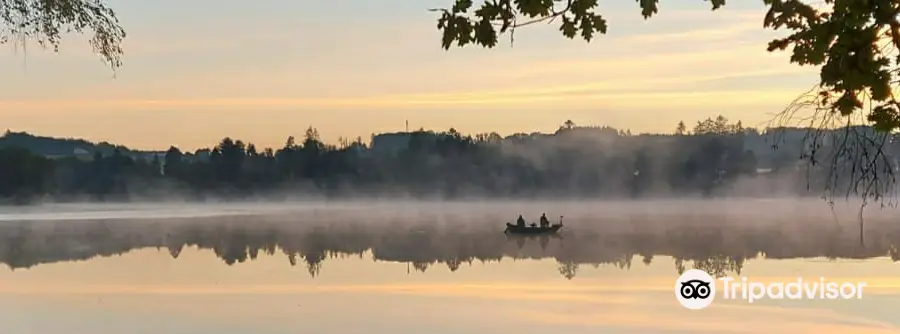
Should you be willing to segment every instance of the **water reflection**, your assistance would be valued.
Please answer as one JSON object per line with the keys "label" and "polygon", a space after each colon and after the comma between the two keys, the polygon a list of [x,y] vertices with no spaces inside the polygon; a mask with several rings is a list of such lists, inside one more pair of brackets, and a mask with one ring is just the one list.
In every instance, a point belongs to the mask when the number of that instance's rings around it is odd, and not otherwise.
{"label": "water reflection", "polygon": [[140,248],[167,248],[173,258],[178,258],[184,247],[193,246],[212,250],[225,264],[232,265],[254,260],[262,253],[273,255],[282,252],[291,266],[305,265],[311,277],[318,275],[329,258],[363,255],[370,251],[375,260],[407,263],[412,271],[423,272],[436,265],[442,265],[456,272],[464,263],[553,258],[558,262],[559,273],[569,279],[575,277],[581,265],[609,265],[626,270],[632,267],[635,256],[646,266],[657,256],[674,257],[673,269],[679,273],[688,268],[699,268],[719,276],[740,273],[745,261],[763,256],[769,259],[824,257],[831,259],[846,258],[859,259],[889,256],[894,261],[900,260],[900,229],[897,224],[869,222],[865,231],[866,245],[859,244],[859,231],[820,221],[800,223],[737,223],[682,221],[676,220],[646,222],[632,221],[627,224],[584,223],[569,228],[558,236],[521,237],[505,235],[495,226],[447,220],[442,223],[397,221],[386,224],[369,224],[343,221],[301,222],[285,217],[249,217],[238,217],[150,220],[40,221],[3,222],[0,226],[0,260],[15,270],[56,262],[84,260],[99,256],[121,254]]}

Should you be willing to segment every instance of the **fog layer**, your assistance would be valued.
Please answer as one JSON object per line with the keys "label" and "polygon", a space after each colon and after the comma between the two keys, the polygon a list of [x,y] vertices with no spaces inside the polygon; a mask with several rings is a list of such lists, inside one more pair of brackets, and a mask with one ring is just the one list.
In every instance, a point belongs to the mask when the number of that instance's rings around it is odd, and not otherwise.
{"label": "fog layer", "polygon": [[[500,261],[506,258],[553,258],[560,263],[560,273],[571,279],[580,264],[611,264],[627,270],[634,262],[650,263],[656,255],[674,258],[673,269],[679,272],[692,265],[720,275],[741,271],[744,261],[757,258],[867,258],[888,256],[900,260],[900,225],[894,223],[894,209],[874,210],[865,214],[865,225],[861,231],[856,210],[852,207],[831,209],[820,201],[757,200],[753,201],[709,200],[705,201],[582,202],[380,203],[370,202],[296,205],[242,204],[224,211],[225,205],[168,206],[164,205],[54,206],[54,211],[3,213],[0,230],[0,261],[15,268],[119,254],[147,247],[166,248],[175,259],[185,246],[211,250],[229,266],[255,259],[260,253],[284,255],[286,265],[305,264],[311,275],[316,275],[332,255],[371,255],[375,260],[407,262],[420,271],[440,262],[453,270],[473,261]],[[528,238],[502,234],[503,222],[512,220],[520,212],[533,221],[544,211],[553,220],[563,215],[565,226],[559,235]]]}

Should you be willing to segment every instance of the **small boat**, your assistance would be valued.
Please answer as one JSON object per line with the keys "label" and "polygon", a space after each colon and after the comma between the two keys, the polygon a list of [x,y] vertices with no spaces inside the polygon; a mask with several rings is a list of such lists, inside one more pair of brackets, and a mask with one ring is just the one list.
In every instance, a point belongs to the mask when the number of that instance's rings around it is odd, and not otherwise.
{"label": "small boat", "polygon": [[529,235],[544,234],[555,234],[563,227],[562,220],[562,215],[558,224],[554,224],[546,227],[540,227],[533,223],[529,226],[520,226],[507,222],[506,227],[504,233],[517,234]]}

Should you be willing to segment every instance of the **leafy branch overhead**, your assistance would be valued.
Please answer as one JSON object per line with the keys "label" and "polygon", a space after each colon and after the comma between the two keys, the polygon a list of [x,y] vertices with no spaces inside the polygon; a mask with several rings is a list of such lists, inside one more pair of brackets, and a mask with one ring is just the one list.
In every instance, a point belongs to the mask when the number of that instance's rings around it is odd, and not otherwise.
{"label": "leafy branch overhead", "polygon": [[63,34],[90,31],[94,33],[89,42],[95,53],[99,54],[110,67],[114,69],[121,66],[121,56],[123,52],[121,44],[126,35],[119,23],[114,11],[106,6],[102,0],[0,0],[0,44],[32,40],[42,47],[48,47],[57,52]]}
{"label": "leafy branch overhead", "polygon": [[[816,106],[845,117],[867,109],[866,117],[879,131],[892,131],[900,128],[900,104],[894,95],[892,85],[897,83],[896,75],[900,72],[900,28],[900,0],[835,0],[813,1],[789,0],[762,0],[769,10],[763,20],[764,26],[774,30],[785,29],[789,35],[770,41],[768,51],[792,49],[791,62],[801,65],[820,66],[820,85],[822,89],[816,100]],[[559,19],[558,28],[563,35],[573,40],[577,34],[589,42],[598,34],[607,33],[607,22],[598,12],[598,0],[486,0],[475,10],[473,0],[456,0],[450,9],[434,9],[441,12],[437,27],[442,33],[442,45],[445,50],[453,46],[480,45],[489,49],[497,45],[498,36],[508,32],[512,34],[516,28],[540,22],[552,22]],[[637,0],[645,20],[657,13],[659,0]],[[725,0],[703,0],[710,2],[713,11],[725,5]]]}

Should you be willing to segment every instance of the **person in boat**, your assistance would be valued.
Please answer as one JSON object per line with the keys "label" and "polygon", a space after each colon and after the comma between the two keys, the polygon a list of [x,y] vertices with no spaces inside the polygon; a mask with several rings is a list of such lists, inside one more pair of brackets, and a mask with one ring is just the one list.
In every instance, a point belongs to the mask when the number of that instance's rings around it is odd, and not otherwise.
{"label": "person in boat", "polygon": [[522,215],[520,214],[517,220],[517,226],[520,227],[525,227],[526,223]]}
{"label": "person in boat", "polygon": [[549,227],[550,225],[550,223],[548,219],[547,218],[545,213],[544,212],[540,218],[540,226],[543,227]]}

